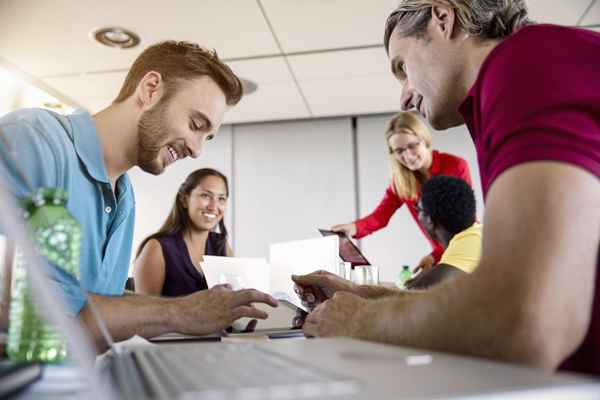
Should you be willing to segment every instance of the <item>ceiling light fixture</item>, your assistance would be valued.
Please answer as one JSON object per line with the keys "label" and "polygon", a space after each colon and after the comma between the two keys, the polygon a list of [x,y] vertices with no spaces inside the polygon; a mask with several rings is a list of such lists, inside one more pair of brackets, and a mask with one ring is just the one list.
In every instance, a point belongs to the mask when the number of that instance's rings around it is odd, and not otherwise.
{"label": "ceiling light fixture", "polygon": [[257,91],[258,87],[258,85],[254,82],[250,80],[244,78],[240,78],[240,80],[242,84],[243,95],[248,95],[253,93]]}
{"label": "ceiling light fixture", "polygon": [[137,46],[140,42],[140,37],[133,32],[123,28],[117,27],[107,27],[94,30],[91,33],[91,37],[101,44],[110,47],[115,47],[123,49],[128,49]]}

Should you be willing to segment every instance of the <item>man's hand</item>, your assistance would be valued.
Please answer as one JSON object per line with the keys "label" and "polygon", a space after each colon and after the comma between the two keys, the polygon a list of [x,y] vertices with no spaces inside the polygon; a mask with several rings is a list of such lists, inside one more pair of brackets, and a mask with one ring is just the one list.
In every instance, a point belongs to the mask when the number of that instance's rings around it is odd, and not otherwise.
{"label": "man's hand", "polygon": [[295,290],[305,307],[311,309],[315,308],[325,301],[333,297],[334,294],[339,291],[345,291],[357,294],[359,286],[350,281],[326,271],[320,270],[309,274],[300,276],[292,275],[292,279],[295,283]]}
{"label": "man's hand", "polygon": [[254,289],[246,289],[234,291],[227,285],[219,285],[208,290],[200,291],[177,300],[176,315],[174,316],[176,323],[176,329],[179,333],[200,335],[217,332],[229,326],[236,320],[243,317],[263,319],[269,317],[267,313],[252,306],[252,303],[261,302],[277,308],[278,303],[276,299],[269,295]]}
{"label": "man's hand", "polygon": [[430,254],[428,255],[423,257],[419,262],[416,268],[413,270],[413,274],[416,274],[420,272],[424,272],[430,269],[435,265],[435,261],[434,257]]}
{"label": "man's hand", "polygon": [[367,305],[369,301],[351,293],[339,291],[333,295],[331,299],[327,300],[310,313],[303,326],[303,330],[306,336],[335,336],[360,337],[360,323],[363,321],[358,316],[361,310]]}

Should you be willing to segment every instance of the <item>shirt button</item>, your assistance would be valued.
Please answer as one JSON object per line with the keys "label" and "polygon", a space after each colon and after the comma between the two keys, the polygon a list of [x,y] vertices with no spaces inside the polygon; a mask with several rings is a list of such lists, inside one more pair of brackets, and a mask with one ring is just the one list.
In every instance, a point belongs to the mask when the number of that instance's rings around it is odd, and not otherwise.
{"label": "shirt button", "polygon": [[110,206],[108,206],[105,208],[105,212],[107,213],[111,213],[112,209]]}

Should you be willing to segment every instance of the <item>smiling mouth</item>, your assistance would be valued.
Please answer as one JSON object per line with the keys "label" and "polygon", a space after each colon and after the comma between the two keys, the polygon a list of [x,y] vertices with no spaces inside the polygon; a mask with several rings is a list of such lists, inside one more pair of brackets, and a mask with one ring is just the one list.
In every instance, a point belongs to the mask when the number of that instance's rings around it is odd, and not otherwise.
{"label": "smiling mouth", "polygon": [[407,165],[412,166],[414,166],[418,164],[419,163],[419,159],[415,158],[416,159],[408,160],[406,161]]}
{"label": "smiling mouth", "polygon": [[217,215],[216,214],[208,213],[202,213],[203,216],[210,220],[213,220],[217,218]]}

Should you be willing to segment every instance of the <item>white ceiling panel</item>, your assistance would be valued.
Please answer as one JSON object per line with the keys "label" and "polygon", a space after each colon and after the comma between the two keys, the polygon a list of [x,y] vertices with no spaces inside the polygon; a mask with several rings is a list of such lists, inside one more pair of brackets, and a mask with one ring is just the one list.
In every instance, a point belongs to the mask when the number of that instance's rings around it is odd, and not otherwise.
{"label": "white ceiling panel", "polygon": [[267,58],[255,59],[239,61],[227,62],[227,65],[239,76],[252,81],[258,84],[260,89],[260,85],[294,81],[293,78],[283,58],[281,57],[271,57]]}
{"label": "white ceiling panel", "polygon": [[231,62],[227,63],[237,75],[254,81],[258,86],[257,91],[242,98],[239,104],[226,114],[225,123],[304,118],[309,117],[310,115],[295,84],[287,66],[281,57],[268,58]]}
{"label": "white ceiling panel", "polygon": [[383,48],[331,52],[289,57],[289,61],[302,89],[315,116],[375,113],[393,111],[399,109],[400,86],[389,70],[388,60]]}
{"label": "white ceiling panel", "polygon": [[353,77],[337,80],[304,82],[300,84],[313,112],[313,116],[356,115],[398,111],[400,104],[400,95],[401,87],[399,83],[394,80],[390,80],[387,76],[375,75],[362,77]]}
{"label": "white ceiling panel", "polygon": [[266,13],[285,52],[292,52],[334,48],[352,47],[377,44],[382,43],[384,24],[387,17],[395,8],[398,0],[300,0],[262,0]]}
{"label": "white ceiling panel", "polygon": [[[105,70],[126,69],[144,47],[155,42],[168,39],[193,41],[212,48],[216,48],[220,56],[226,58],[244,57],[262,54],[276,54],[278,49],[256,2],[244,0],[172,0],[168,2],[153,0],[104,1],[86,0],[73,1],[67,0],[41,1],[35,0],[1,0],[0,13],[2,17],[2,34],[0,38],[0,55],[17,65],[26,72],[38,76],[44,76]],[[89,34],[94,28],[117,25],[132,30],[142,37],[142,45],[130,50],[120,50],[99,45],[90,39]]]}
{"label": "white ceiling panel", "polygon": [[230,123],[253,122],[260,121],[293,119],[306,118],[311,117],[295,84],[293,83],[279,83],[277,84],[268,84],[260,86],[258,91],[243,98],[238,105],[226,114],[224,121],[225,124]]}
{"label": "white ceiling panel", "polygon": [[[596,25],[596,24],[600,25],[600,1],[596,1],[595,3],[589,11],[582,21],[582,25]],[[597,27],[596,30],[598,29]]]}
{"label": "white ceiling panel", "polygon": [[51,78],[47,78],[42,81],[48,85],[54,88],[58,91],[66,94],[71,98],[78,103],[77,105],[93,113],[97,112],[109,105],[117,95],[126,76],[126,72],[116,72],[112,73],[92,74],[85,74],[67,77]]}
{"label": "white ceiling panel", "polygon": [[394,80],[389,65],[389,61],[383,46],[378,48],[350,50],[319,53],[293,56],[289,56],[288,59],[292,68],[294,75],[301,81],[317,79],[323,79],[381,74],[389,74],[391,79]]}
{"label": "white ceiling panel", "polygon": [[528,5],[530,17],[537,22],[550,23],[565,25],[576,25],[579,19],[584,13],[586,9],[592,0],[527,0],[526,3]]}

